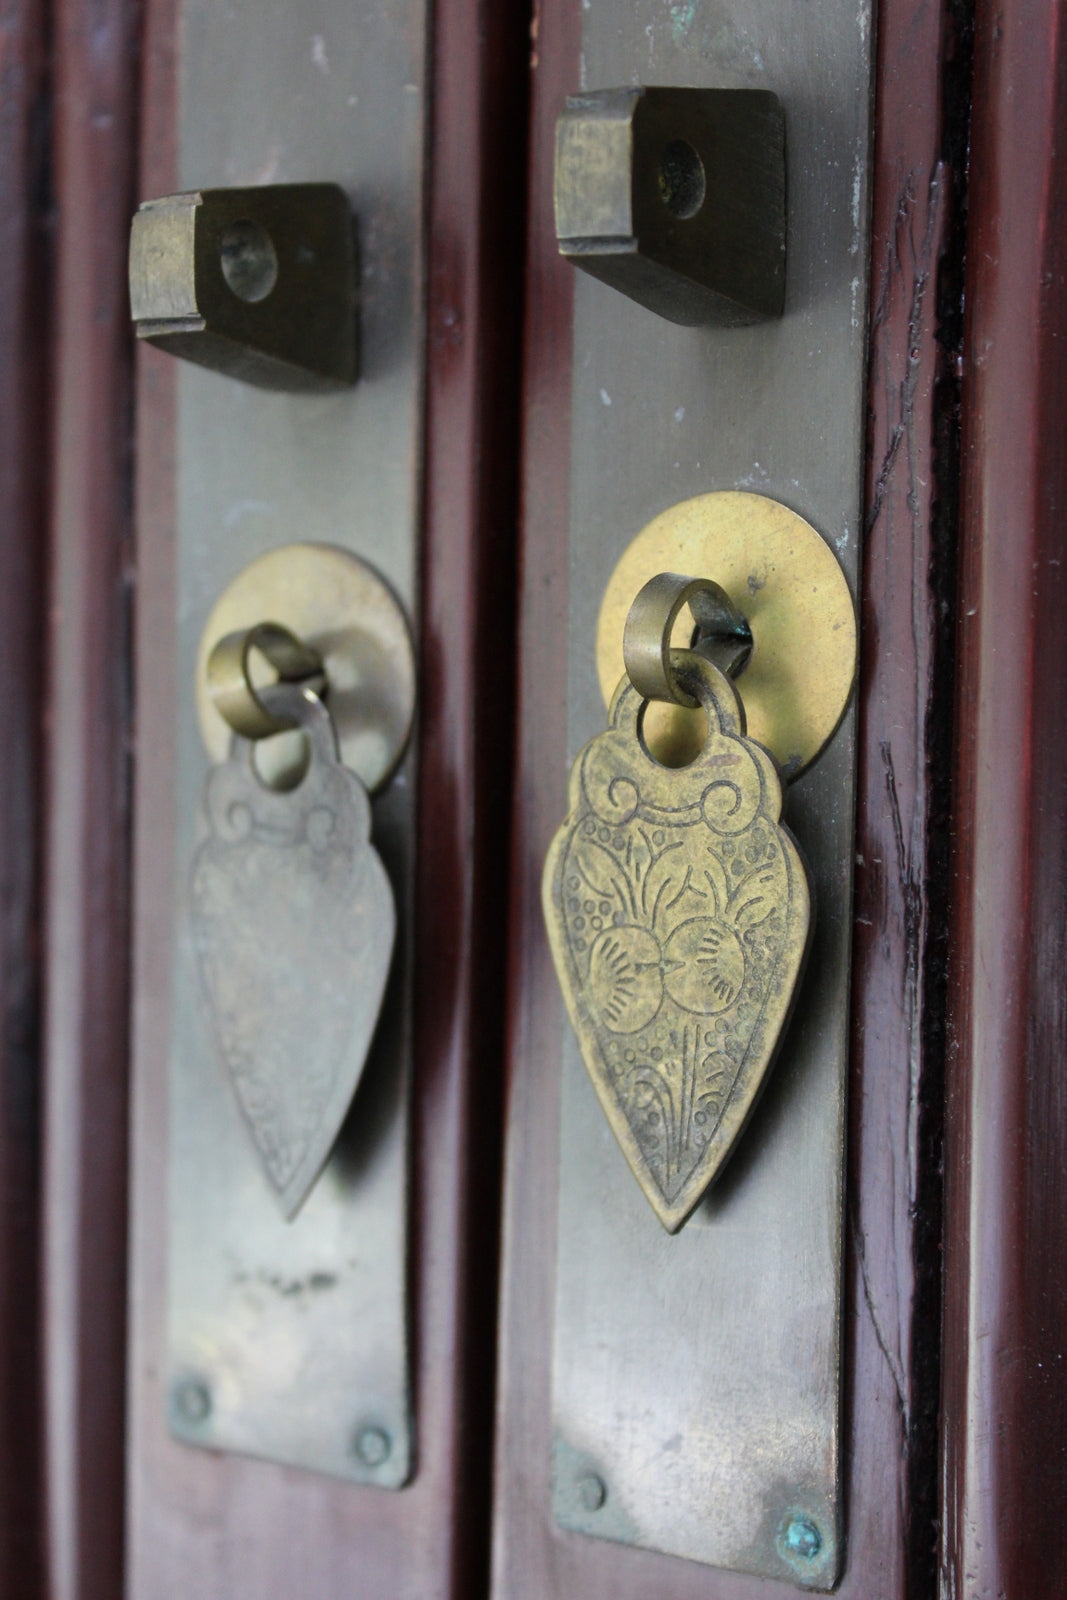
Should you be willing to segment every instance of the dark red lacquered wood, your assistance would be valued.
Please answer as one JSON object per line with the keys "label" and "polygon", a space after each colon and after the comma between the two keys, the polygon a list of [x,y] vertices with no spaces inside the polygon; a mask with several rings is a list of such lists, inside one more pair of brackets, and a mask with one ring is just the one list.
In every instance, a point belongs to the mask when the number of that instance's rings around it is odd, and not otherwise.
{"label": "dark red lacquered wood", "polygon": [[485,1592],[489,1566],[497,1273],[499,1238],[509,832],[514,706],[518,419],[525,224],[528,11],[523,3],[470,5],[467,0],[440,0],[434,7],[434,98],[430,174],[426,449],[416,965],[416,1262],[418,1382],[428,1517],[441,1528],[432,1584],[461,1600]]}
{"label": "dark red lacquered wood", "polygon": [[123,1559],[125,1260],[126,1217],[130,687],[128,651],[131,583],[131,363],[125,271],[128,225],[134,190],[139,16],[127,0],[64,0],[55,7],[54,175],[56,212],[54,423],[56,445],[52,483],[49,663],[44,1251],[48,1594],[55,1600],[112,1600],[121,1592]]}
{"label": "dark red lacquered wood", "polygon": [[[839,1592],[853,1600],[896,1600],[931,1593],[935,1560],[937,1327],[936,1254],[941,1005],[938,938],[944,921],[930,905],[927,876],[942,850],[948,663],[939,591],[943,560],[935,441],[950,442],[952,394],[937,333],[939,287],[951,302],[952,174],[942,95],[946,59],[955,47],[943,9],[913,0],[887,0],[880,6],[874,198],[867,552],[863,580],[863,670],[860,688],[858,853],[849,1191],[848,1338],[844,1454],[848,1502],[846,1570]],[[571,286],[569,269],[556,257],[551,212],[552,130],[562,99],[578,80],[578,7],[567,0],[545,0],[537,29],[525,415],[519,760],[511,924],[513,963],[494,1577],[495,1600],[637,1600],[752,1600],[782,1593],[780,1587],[557,1531],[549,1511],[550,1379],[561,1006],[542,928],[539,882],[545,850],[559,818],[564,746]],[[949,486],[954,462],[941,451]]]}
{"label": "dark red lacquered wood", "polygon": [[[420,647],[420,816],[417,866],[413,1291],[418,1471],[404,1493],[388,1494],[244,1459],[182,1449],[165,1434],[163,1393],[165,1073],[170,913],[169,735],[165,725],[141,747],[139,764],[138,961],[135,996],[138,1071],[133,1125],[135,1286],[130,1475],[131,1598],[163,1600],[195,1591],[199,1600],[227,1600],[253,1564],[289,1592],[343,1593],[361,1597],[468,1600],[484,1591],[490,1526],[489,1481],[498,1215],[505,901],[512,706],[517,354],[522,286],[526,8],[443,0],[435,6],[428,236],[425,503]],[[142,565],[138,665],[139,704],[168,716],[173,705],[173,388],[167,358],[146,350],[141,358],[139,537]],[[174,183],[173,0],[153,0],[150,10],[143,193],[165,193]]]}
{"label": "dark red lacquered wood", "polygon": [[879,8],[873,211],[866,532],[861,590],[861,651],[847,1231],[850,1347],[846,1365],[849,1555],[844,1593],[921,1597],[934,1592],[937,1548],[937,1391],[939,1372],[941,1173],[948,792],[951,779],[952,624],[958,435],[956,359],[959,336],[970,38],[957,6],[890,3]]}
{"label": "dark red lacquered wood", "polygon": [[1067,1139],[1067,791],[1065,586],[1067,259],[1067,53],[1063,8],[1050,0],[977,5],[974,137],[968,254],[960,643],[956,893],[946,1160],[943,1589],[958,1600],[1050,1600],[1067,1592]]}
{"label": "dark red lacquered wood", "polygon": [[5,0],[0,6],[0,357],[0,732],[5,767],[0,792],[0,1596],[5,1600],[36,1600],[41,1593],[41,1394],[39,1376],[39,1065],[41,734],[43,711],[46,522],[49,439],[47,396],[49,337],[48,93],[45,5],[39,0]]}
{"label": "dark red lacquered wood", "polygon": [[531,37],[532,92],[525,351],[522,378],[523,431],[517,769],[509,921],[511,972],[505,1152],[506,1165],[496,1437],[492,1590],[493,1597],[590,1595],[600,1591],[572,1587],[572,1568],[556,1548],[545,1516],[551,1446],[550,1363],[556,1218],[556,1153],[559,1113],[557,1068],[562,1006],[543,930],[539,885],[546,850],[557,823],[565,733],[570,421],[573,270],[557,253],[553,220],[553,151],[555,118],[576,77],[581,13],[572,0],[538,0]]}

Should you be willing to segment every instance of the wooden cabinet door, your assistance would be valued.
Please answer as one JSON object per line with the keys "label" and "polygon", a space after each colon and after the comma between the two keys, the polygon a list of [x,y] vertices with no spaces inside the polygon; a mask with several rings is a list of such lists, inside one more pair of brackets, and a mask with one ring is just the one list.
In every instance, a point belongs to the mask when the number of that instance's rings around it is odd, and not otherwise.
{"label": "wooden cabinet door", "polygon": [[[1055,612],[1063,539],[1058,517],[1066,455],[1055,413],[1060,384],[1062,195],[1056,151],[1063,136],[1063,39],[1057,7],[921,5],[885,0],[877,18],[859,728],[847,1207],[845,1411],[847,1550],[838,1593],[860,1596],[1059,1595],[1067,1582],[1062,1530],[1054,1510],[1065,1462],[1060,1184],[1066,1128],[1059,1083],[1063,1033],[1064,918],[1062,742],[1051,731],[1065,683]],[[494,1590],[496,1600],[542,1595],[771,1596],[780,1586],[569,1533],[554,1525],[544,1467],[550,1455],[558,1098],[559,1007],[539,922],[539,863],[559,815],[565,748],[560,651],[576,564],[567,561],[571,282],[552,253],[551,132],[563,95],[582,79],[581,21],[564,0],[541,10],[534,95],[527,363],[519,769],[513,922],[515,956],[501,1310]]]}
{"label": "wooden cabinet door", "polygon": [[[25,75],[4,80],[4,112],[19,135],[11,197],[12,367],[4,372],[4,465],[17,541],[5,557],[19,695],[9,701],[13,745],[11,961],[34,959],[42,902],[47,926],[41,1056],[33,1051],[34,975],[8,968],[5,1148],[14,1202],[5,1216],[3,1554],[4,1597],[380,1593],[423,1597],[484,1592],[488,1563],[497,1218],[512,704],[516,477],[528,18],[523,5],[436,7],[417,107],[426,152],[421,463],[411,462],[423,502],[418,755],[421,793],[414,927],[417,982],[410,1264],[413,1367],[419,1446],[415,1478],[403,1492],[361,1491],[308,1473],[177,1445],[166,1432],[164,1351],[168,924],[173,882],[165,844],[173,790],[175,499],[175,362],[131,340],[125,261],[130,220],[139,200],[174,189],[182,22],[177,6],[16,6],[11,58]],[[292,66],[320,96],[341,92],[311,39],[301,39]],[[34,848],[44,791],[36,750],[45,736],[49,770],[43,903]],[[45,685],[38,661],[47,612],[40,590],[48,529],[52,618]],[[361,40],[393,25],[388,6],[352,14]]]}
{"label": "wooden cabinet door", "polygon": [[[433,12],[425,102],[426,160],[420,728],[411,1297],[419,1460],[411,1485],[396,1495],[177,1444],[166,1433],[163,1396],[164,1020],[158,1010],[171,883],[157,845],[171,795],[164,713],[173,698],[174,369],[163,355],[132,349],[125,289],[126,231],[137,200],[173,188],[180,19],[175,1],[12,0],[0,16],[0,573],[7,765],[0,844],[3,1035],[0,1044],[0,1595],[11,1600],[178,1600],[250,1594],[576,1600],[654,1593],[663,1600],[769,1600],[789,1587],[559,1530],[550,1509],[550,1427],[560,1004],[540,918],[540,864],[564,803],[569,487],[573,269],[557,255],[552,217],[553,128],[566,95],[583,87],[580,0],[439,0]],[[882,0],[877,14],[858,737],[858,793],[849,1076],[843,1407],[845,1553],[838,1592],[859,1600],[1052,1600],[1067,1590],[1064,1197],[1065,838],[1062,441],[1064,41],[1055,0]],[[731,8],[706,1],[695,36],[709,51]],[[671,6],[664,26],[692,26],[689,8]],[[329,81],[308,39],[309,72]]]}

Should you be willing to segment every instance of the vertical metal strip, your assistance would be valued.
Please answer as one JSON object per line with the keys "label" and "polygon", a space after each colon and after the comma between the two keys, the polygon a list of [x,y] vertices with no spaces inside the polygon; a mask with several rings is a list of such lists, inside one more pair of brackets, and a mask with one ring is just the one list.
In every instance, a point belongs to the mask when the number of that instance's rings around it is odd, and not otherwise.
{"label": "vertical metal strip", "polygon": [[363,267],[360,382],[350,394],[320,397],[268,394],[183,364],[178,389],[177,503],[178,659],[173,1042],[171,1055],[168,1418],[186,1442],[261,1456],[391,1488],[406,1483],[414,1464],[407,1325],[411,888],[414,823],[414,758],[411,754],[375,808],[375,839],[392,877],[400,923],[396,963],[371,1058],[336,1153],[299,1218],[289,1226],[277,1215],[213,1057],[198,996],[185,921],[186,877],[198,835],[201,788],[207,767],[195,713],[195,664],[200,632],[218,592],[256,555],[295,541],[318,541],[353,550],[384,574],[412,617],[416,608],[421,422],[421,254],[425,116],[426,7],[421,0],[354,13],[338,0],[264,10],[249,0],[224,8],[188,0],[181,15],[178,184],[187,187],[322,179],[343,185],[357,217]]}
{"label": "vertical metal strip", "polygon": [[[843,1159],[854,787],[854,719],[851,711],[824,756],[790,793],[786,816],[810,862],[817,906],[815,944],[794,1022],[766,1095],[727,1173],[681,1236],[666,1237],[635,1186],[603,1120],[570,1033],[565,1034],[554,1372],[554,1505],[558,1521],[577,1531],[823,1590],[833,1584],[842,1558],[840,1407]],[[571,756],[604,724],[593,659],[596,618],[610,572],[633,535],[666,505],[712,489],[748,489],[780,499],[809,520],[833,546],[855,591],[858,571],[864,438],[872,8],[866,0],[793,9],[787,21],[770,1],[637,7],[624,26],[595,0],[583,12],[582,90],[639,82],[770,88],[782,98],[788,123],[789,252],[786,316],[746,329],[678,329],[580,275],[575,285],[568,742]]]}

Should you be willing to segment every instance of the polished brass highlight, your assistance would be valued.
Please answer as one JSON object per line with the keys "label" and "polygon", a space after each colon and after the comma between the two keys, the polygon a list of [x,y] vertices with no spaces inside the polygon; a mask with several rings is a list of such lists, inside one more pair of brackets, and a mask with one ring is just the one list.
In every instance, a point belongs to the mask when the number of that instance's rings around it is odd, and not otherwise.
{"label": "polished brass highlight", "polygon": [[388,978],[397,923],[392,888],[371,838],[371,810],[365,788],[340,762],[329,712],[308,687],[282,682],[261,691],[254,702],[273,726],[298,727],[308,746],[308,765],[298,784],[280,793],[257,776],[251,738],[235,737],[229,758],[210,773],[203,803],[209,832],[196,851],[190,879],[190,931],[215,1047],[274,1197],[287,1221],[295,1218],[327,1160],[362,1076]]}
{"label": "polished brass highlight", "polygon": [[[411,633],[403,608],[379,572],[351,552],[332,545],[305,543],[278,547],[249,564],[226,587],[210,613],[200,639],[197,672],[197,706],[204,743],[214,763],[226,759],[233,731],[212,694],[209,661],[222,639],[243,639],[267,619],[299,640],[309,653],[305,664],[317,659],[328,684],[328,702],[343,760],[373,795],[388,782],[406,750],[413,722],[415,702],[415,660]],[[275,676],[258,639],[250,647],[230,646],[222,657],[235,705],[252,717],[249,687],[255,695]],[[257,751],[257,766],[266,779],[277,782],[297,772],[303,755],[299,735],[279,732]],[[282,676],[304,677],[303,670]]]}
{"label": "polished brass highlight", "polygon": [[783,314],[786,270],[785,123],[778,97],[766,90],[641,87],[604,90],[571,97],[556,127],[555,220],[560,252],[575,264],[670,321],[684,325],[737,325]]}
{"label": "polished brass highlight", "polygon": [[746,619],[738,612],[722,588],[711,580],[691,579],[673,573],[661,573],[650,579],[636,596],[626,620],[623,639],[624,664],[629,681],[645,699],[662,701],[694,709],[698,703],[683,688],[674,667],[671,645],[675,622],[683,607],[689,606],[695,626],[691,647],[732,677],[742,670],[751,652],[751,634]]}
{"label": "polished brass highlight", "polygon": [[258,651],[275,671],[279,681],[297,683],[320,695],[327,685],[321,656],[281,625],[269,621],[226,635],[212,648],[206,667],[207,687],[212,703],[233,731],[247,739],[256,740],[293,726],[270,711],[251,677],[250,666],[253,651]]}
{"label": "polished brass highlight", "polygon": [[[683,1225],[723,1167],[756,1103],[788,1018],[807,947],[811,914],[806,872],[792,836],[781,824],[782,788],[772,757],[744,733],[744,713],[730,680],[694,651],[672,652],[669,677],[699,705],[708,729],[703,750],[688,767],[668,770],[650,754],[641,735],[645,699],[624,677],[612,703],[608,731],[589,742],[571,770],[569,815],[551,843],[543,878],[543,903],[553,958],[584,1061],[612,1130],[656,1215],[670,1234]],[[638,618],[637,633],[644,632],[654,607]]]}
{"label": "polished brass highlight", "polygon": [[[604,594],[597,629],[597,670],[605,705],[609,704],[624,669],[623,636],[631,601],[648,580],[663,572],[701,572],[713,577],[751,629],[751,651],[738,680],[750,736],[771,751],[784,777],[791,782],[811,765],[833,735],[849,701],[856,672],[857,636],[855,613],[849,587],[833,549],[809,523],[780,502],[752,493],[725,491],[685,500],[660,514],[640,532],[620,557]],[[676,705],[651,704],[643,723],[644,738],[661,761],[675,766],[691,759],[703,740],[703,715]],[[671,642],[677,648],[692,644],[692,624],[683,612],[677,617]]]}
{"label": "polished brass highlight", "polygon": [[138,336],[167,351],[262,388],[298,391],[342,389],[356,382],[358,371],[358,263],[354,222],[345,194],[337,185],[324,183],[199,190],[145,202],[132,220],[129,261],[131,309]]}

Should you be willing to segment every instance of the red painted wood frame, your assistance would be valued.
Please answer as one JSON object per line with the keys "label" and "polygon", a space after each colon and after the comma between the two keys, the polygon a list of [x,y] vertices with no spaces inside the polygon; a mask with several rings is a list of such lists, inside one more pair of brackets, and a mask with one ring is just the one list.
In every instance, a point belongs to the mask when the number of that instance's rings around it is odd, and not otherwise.
{"label": "red painted wood frame", "polygon": [[982,0],[977,9],[963,436],[955,902],[946,1140],[945,1335],[943,1400],[944,1592],[950,1596],[1050,1600],[1067,1594],[1067,1079],[1067,749],[1063,714],[1067,695],[1067,434],[1067,17],[1054,0]]}
{"label": "red painted wood frame", "polygon": [[[848,1189],[846,1462],[848,1549],[840,1594],[854,1600],[890,1600],[935,1592],[939,1181],[944,921],[932,883],[943,865],[950,689],[944,599],[953,574],[951,551],[951,483],[952,356],[939,342],[939,290],[958,297],[954,158],[964,153],[953,133],[966,66],[950,9],[918,0],[883,0],[879,7],[871,310],[868,523],[864,566],[850,1152]],[[579,8],[572,0],[543,0],[536,30],[525,400],[518,770],[512,905],[513,968],[496,1476],[494,1600],[623,1600],[655,1594],[661,1600],[770,1600],[782,1587],[559,1531],[552,1524],[549,1500],[550,1378],[558,1104],[555,1076],[562,1010],[542,928],[539,877],[563,793],[571,293],[571,267],[556,256],[551,211],[553,127],[564,98],[577,85]]]}
{"label": "red painted wood frame", "polygon": [[123,1547],[124,1393],[130,779],[131,361],[125,281],[125,238],[135,182],[138,14],[125,0],[104,0],[92,10],[68,0],[54,1],[47,11],[51,120],[42,122],[42,162],[52,196],[51,361],[48,559],[46,765],[41,1234],[43,1319],[40,1357],[44,1391],[44,1479],[35,1479],[42,1529],[44,1592],[52,1600],[111,1600],[120,1591]]}
{"label": "red painted wood frame", "polygon": [[38,1600],[41,1577],[41,1388],[39,1372],[39,1016],[41,909],[42,726],[49,440],[47,399],[50,329],[47,137],[48,80],[46,10],[43,0],[12,0],[0,5],[0,362],[0,745],[4,752],[4,778],[0,788],[0,1531],[0,1596]]}

